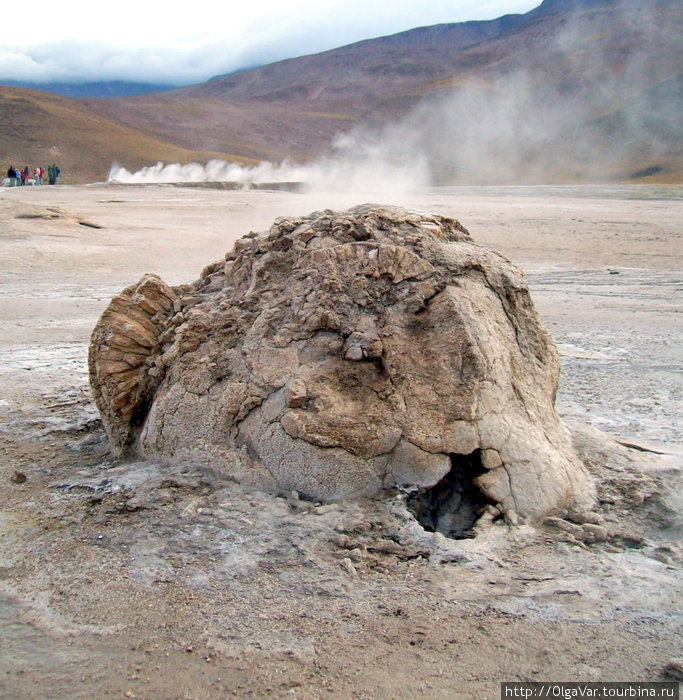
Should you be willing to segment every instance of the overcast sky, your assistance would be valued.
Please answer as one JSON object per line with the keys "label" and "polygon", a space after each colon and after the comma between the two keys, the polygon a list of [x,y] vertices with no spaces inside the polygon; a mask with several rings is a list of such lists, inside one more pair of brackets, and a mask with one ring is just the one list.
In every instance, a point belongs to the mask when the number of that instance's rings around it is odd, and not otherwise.
{"label": "overcast sky", "polygon": [[325,50],[363,39],[390,34],[418,26],[478,19],[490,19],[509,13],[523,13],[539,5],[541,0],[323,0],[242,0],[238,3],[230,0],[118,0],[102,3],[95,0],[9,0],[3,4],[0,19],[0,80],[49,81],[134,80],[178,85],[199,82],[216,75],[281,59]]}

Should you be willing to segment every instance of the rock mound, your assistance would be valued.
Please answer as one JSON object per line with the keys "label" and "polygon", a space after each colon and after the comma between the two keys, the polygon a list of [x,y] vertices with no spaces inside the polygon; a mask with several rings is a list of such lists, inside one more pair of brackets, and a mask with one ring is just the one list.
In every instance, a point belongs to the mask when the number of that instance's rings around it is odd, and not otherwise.
{"label": "rock mound", "polygon": [[432,528],[454,535],[462,534],[487,504],[531,518],[592,502],[593,485],[573,452],[553,406],[559,371],[558,351],[537,317],[521,272],[505,258],[475,243],[457,220],[394,208],[366,205],[344,212],[320,211],[303,218],[278,218],[267,233],[245,235],[225,258],[206,267],[197,282],[173,289],[151,274],[113,299],[94,330],[90,352],[91,386],[113,449],[119,454],[158,455],[209,462],[238,479],[325,500],[382,496],[399,489],[412,493]]}

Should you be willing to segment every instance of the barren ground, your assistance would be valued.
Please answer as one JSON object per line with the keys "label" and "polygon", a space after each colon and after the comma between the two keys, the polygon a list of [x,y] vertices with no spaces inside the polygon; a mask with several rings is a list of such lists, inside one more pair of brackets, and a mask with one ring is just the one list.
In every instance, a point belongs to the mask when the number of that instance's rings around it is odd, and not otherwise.
{"label": "barren ground", "polygon": [[[476,539],[453,541],[421,530],[400,501],[327,506],[247,489],[192,465],[113,462],[88,392],[85,361],[90,330],[113,294],[151,270],[173,284],[195,280],[204,265],[224,255],[240,234],[267,228],[275,217],[367,202],[368,194],[323,197],[282,192],[237,192],[157,186],[95,186],[0,189],[0,696],[4,698],[168,698],[261,697],[417,698],[498,697],[501,680],[671,680],[665,670],[681,650],[680,403],[681,324],[679,318],[683,189],[675,187],[576,187],[439,189],[382,201],[458,217],[478,241],[500,250],[526,271],[536,306],[560,347],[564,367],[558,405],[599,484],[598,518],[610,536],[594,544],[555,526],[482,525]],[[631,446],[601,437],[588,424]]]}

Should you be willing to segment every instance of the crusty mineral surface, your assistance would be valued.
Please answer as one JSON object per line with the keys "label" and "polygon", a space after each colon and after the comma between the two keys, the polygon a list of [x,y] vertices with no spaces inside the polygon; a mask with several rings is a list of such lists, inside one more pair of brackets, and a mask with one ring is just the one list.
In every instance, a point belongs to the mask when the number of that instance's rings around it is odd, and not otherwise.
{"label": "crusty mineral surface", "polygon": [[394,208],[366,205],[344,212],[320,211],[304,218],[278,218],[267,233],[245,235],[225,258],[206,267],[197,282],[173,289],[152,274],[115,297],[94,330],[90,352],[91,386],[114,452],[209,462],[232,478],[326,500],[382,496],[400,490],[423,495],[438,486],[441,499],[457,504],[470,489],[503,512],[534,518],[573,506],[589,507],[593,496],[592,483],[574,454],[553,407],[559,372],[558,351],[537,317],[521,272],[503,257],[477,244],[456,220]]}

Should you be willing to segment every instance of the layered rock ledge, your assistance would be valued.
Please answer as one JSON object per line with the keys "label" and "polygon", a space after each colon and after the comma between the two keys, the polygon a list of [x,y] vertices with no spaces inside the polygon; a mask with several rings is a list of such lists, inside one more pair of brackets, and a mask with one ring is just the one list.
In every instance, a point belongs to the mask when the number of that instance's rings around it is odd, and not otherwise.
{"label": "layered rock ledge", "polygon": [[572,449],[554,408],[559,372],[558,350],[535,312],[523,274],[504,257],[474,242],[462,225],[453,219],[395,208],[366,205],[344,212],[322,211],[300,218],[279,218],[267,232],[247,235],[224,258],[206,267],[194,283],[173,288],[150,274],[114,298],[93,331],[89,360],[93,394],[115,455],[163,456],[209,462],[232,478],[324,500],[384,496],[400,490],[413,494],[416,509],[440,531],[463,532],[485,504],[532,519],[593,502],[593,484]]}

